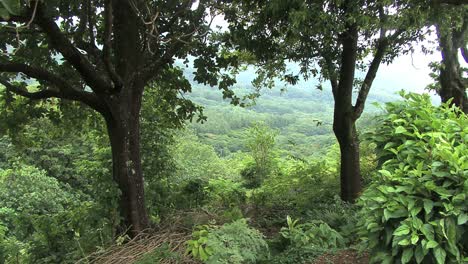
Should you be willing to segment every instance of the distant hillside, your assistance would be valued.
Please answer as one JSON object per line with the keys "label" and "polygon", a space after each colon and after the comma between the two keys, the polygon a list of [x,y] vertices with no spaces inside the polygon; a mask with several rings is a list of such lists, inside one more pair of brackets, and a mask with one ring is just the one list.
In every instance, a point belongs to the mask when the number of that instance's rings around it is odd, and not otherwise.
{"label": "distant hillside", "polygon": [[[205,107],[205,114],[209,120],[203,124],[193,123],[188,126],[195,130],[202,141],[213,146],[219,154],[225,156],[243,149],[245,136],[243,131],[254,122],[264,122],[280,132],[276,142],[291,155],[302,156],[319,155],[331,145],[336,142],[332,132],[332,122],[334,101],[329,86],[325,83],[322,90],[318,90],[316,81],[303,81],[295,86],[287,86],[278,83],[277,87],[271,90],[265,89],[261,91],[261,95],[256,101],[255,105],[244,108],[230,105],[229,101],[223,100],[221,92],[215,88],[194,84],[193,92],[184,96]],[[369,95],[364,114],[359,123],[367,123],[368,117],[375,115],[378,110],[372,103],[377,102],[382,103],[399,99],[397,92],[401,88],[388,86],[381,81],[377,81],[372,89]],[[253,91],[251,81],[254,77],[253,69],[239,74],[234,90],[236,94],[243,95]],[[193,76],[189,72],[187,77]]]}

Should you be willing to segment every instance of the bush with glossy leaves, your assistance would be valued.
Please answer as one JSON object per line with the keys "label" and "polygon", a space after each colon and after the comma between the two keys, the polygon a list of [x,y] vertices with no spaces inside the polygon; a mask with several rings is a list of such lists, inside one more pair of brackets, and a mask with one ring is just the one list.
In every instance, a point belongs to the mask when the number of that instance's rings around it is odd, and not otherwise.
{"label": "bush with glossy leaves", "polygon": [[363,240],[372,253],[373,263],[461,263],[467,261],[467,233],[468,209],[466,197],[468,193],[468,117],[460,111],[445,104],[439,107],[432,106],[429,95],[403,94],[404,101],[386,104],[387,113],[383,118],[381,125],[375,130],[373,137],[377,144],[377,154],[382,165],[377,177],[361,197],[360,202],[362,206],[360,230]]}

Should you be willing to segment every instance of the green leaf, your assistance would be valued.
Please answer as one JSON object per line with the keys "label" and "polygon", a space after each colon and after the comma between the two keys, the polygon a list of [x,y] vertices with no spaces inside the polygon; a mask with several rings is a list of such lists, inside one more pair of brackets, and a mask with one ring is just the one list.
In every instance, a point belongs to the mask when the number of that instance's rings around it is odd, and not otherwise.
{"label": "green leaf", "polygon": [[5,20],[9,20],[10,18],[10,13],[4,8],[0,7],[0,17]]}
{"label": "green leaf", "polygon": [[438,264],[443,264],[445,263],[446,253],[444,249],[441,247],[439,246],[433,249],[434,255],[435,258]]}
{"label": "green leaf", "polygon": [[421,263],[424,258],[425,255],[424,252],[422,244],[419,244],[416,248],[415,252],[414,253],[414,254],[416,261],[418,264]]}
{"label": "green leaf", "polygon": [[462,214],[458,215],[457,221],[457,225],[464,225],[468,220],[468,215],[464,213],[460,213]]}
{"label": "green leaf", "polygon": [[202,246],[200,246],[199,249],[200,260],[205,261],[209,258],[209,255],[207,254]]}
{"label": "green leaf", "polygon": [[456,195],[452,198],[452,202],[455,203],[461,203],[465,201],[466,199],[466,195],[465,193],[461,193],[457,195]]}
{"label": "green leaf", "polygon": [[11,14],[15,15],[19,14],[20,10],[20,1],[18,0],[0,0],[0,3],[2,3],[5,9]]}
{"label": "green leaf", "polygon": [[384,147],[385,150],[389,149],[393,147],[397,146],[397,143],[393,142],[388,142]]}
{"label": "green leaf", "polygon": [[393,232],[394,237],[395,236],[401,236],[406,235],[410,233],[410,227],[405,224],[401,225]]}
{"label": "green leaf", "polygon": [[430,241],[434,240],[434,228],[429,224],[424,224],[421,229],[421,231],[428,240]]}
{"label": "green leaf", "polygon": [[[383,176],[387,177],[391,177],[391,173],[389,171],[385,170],[381,169],[383,170],[379,170],[379,174],[380,172]],[[390,188],[395,189],[392,187],[387,187]]]}
{"label": "green leaf", "polygon": [[428,241],[425,248],[428,249],[435,248],[439,245],[436,241],[432,240]]}
{"label": "green leaf", "polygon": [[425,199],[424,202],[424,208],[426,215],[429,215],[430,214],[432,210],[434,205],[433,201]]}
{"label": "green leaf", "polygon": [[399,209],[392,211],[388,209],[384,209],[384,219],[387,220],[393,218],[399,218],[407,216],[408,213],[406,209]]}
{"label": "green leaf", "polygon": [[416,244],[419,240],[419,236],[417,234],[413,234],[411,237],[411,244],[416,245]]}
{"label": "green leaf", "polygon": [[406,246],[410,244],[410,241],[408,239],[405,239],[401,240],[399,243],[398,241],[398,245]]}
{"label": "green leaf", "polygon": [[395,130],[395,133],[398,134],[404,133],[408,131],[403,127],[402,126],[398,126]]}
{"label": "green leaf", "polygon": [[403,251],[401,259],[401,263],[404,264],[409,263],[407,262],[411,262],[410,261],[413,256],[413,249],[411,248],[405,248]]}

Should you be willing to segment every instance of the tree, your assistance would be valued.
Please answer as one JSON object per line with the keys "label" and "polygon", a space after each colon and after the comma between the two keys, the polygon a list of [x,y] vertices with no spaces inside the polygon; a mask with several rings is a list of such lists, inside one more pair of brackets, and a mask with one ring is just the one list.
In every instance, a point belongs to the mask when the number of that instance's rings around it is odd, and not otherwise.
{"label": "tree", "polygon": [[[6,92],[34,100],[53,98],[80,102],[101,114],[105,120],[112,150],[113,178],[121,191],[120,208],[124,228],[130,228],[130,234],[134,235],[150,226],[144,200],[144,183],[140,153],[140,111],[144,89],[149,85],[158,85],[169,91],[165,99],[173,108],[173,118],[182,120],[193,117],[198,108],[189,101],[178,97],[179,92],[189,92],[192,86],[174,64],[176,58],[187,59],[189,55],[194,56],[195,79],[199,82],[224,89],[224,97],[234,97],[228,86],[234,82],[224,70],[222,74],[217,70],[229,64],[229,59],[220,59],[216,56],[218,49],[215,44],[207,41],[210,28],[209,13],[211,1],[161,1],[125,0],[71,1],[63,0],[37,1],[4,0],[0,9],[0,83],[6,87]],[[39,84],[33,89],[27,86],[32,82]]]}
{"label": "tree", "polygon": [[438,69],[439,73],[437,77],[438,83],[433,87],[441,97],[442,102],[447,102],[452,99],[451,104],[455,105],[460,108],[463,112],[468,113],[468,99],[466,91],[467,81],[463,76],[463,70],[460,66],[458,55],[460,51],[466,63],[468,63],[468,52],[467,48],[468,30],[468,5],[460,6],[456,6],[441,4],[436,4],[434,9],[434,24],[436,28],[437,36],[442,59]]}
{"label": "tree", "polygon": [[[247,1],[239,0],[226,7],[226,18],[229,22],[230,33],[226,36],[228,48],[250,51],[254,56],[254,61],[260,68],[257,83],[272,84],[271,80],[262,83],[262,79],[270,80],[276,77],[291,84],[296,84],[302,77],[306,79],[319,75],[321,81],[326,80],[330,82],[334,100],[334,113],[333,130],[340,146],[341,158],[341,198],[346,201],[354,201],[361,191],[361,177],[359,161],[359,142],[355,123],[364,110],[366,99],[381,63],[388,63],[401,52],[407,52],[411,49],[410,42],[416,38],[420,30],[419,21],[424,18],[423,8],[412,8],[416,1],[365,1],[361,0],[327,1]],[[288,61],[299,64],[299,72],[293,72],[288,66]],[[356,68],[365,75],[363,79],[357,79]],[[353,89],[359,90],[354,105],[353,103]]]}
{"label": "tree", "polygon": [[246,179],[246,186],[249,188],[258,188],[263,182],[270,175],[274,169],[275,148],[275,142],[278,132],[273,130],[264,123],[256,123],[246,130],[248,137],[247,135],[246,145],[254,162],[244,169],[240,174]]}

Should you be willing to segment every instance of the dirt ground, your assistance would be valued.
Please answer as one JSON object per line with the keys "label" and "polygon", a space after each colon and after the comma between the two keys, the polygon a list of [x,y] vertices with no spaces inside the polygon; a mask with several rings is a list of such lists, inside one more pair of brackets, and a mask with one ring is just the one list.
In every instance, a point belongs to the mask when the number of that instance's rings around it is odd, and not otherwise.
{"label": "dirt ground", "polygon": [[321,256],[314,261],[313,264],[368,264],[369,262],[369,257],[367,253],[359,253],[358,251],[354,250],[344,250],[331,254],[326,254]]}

